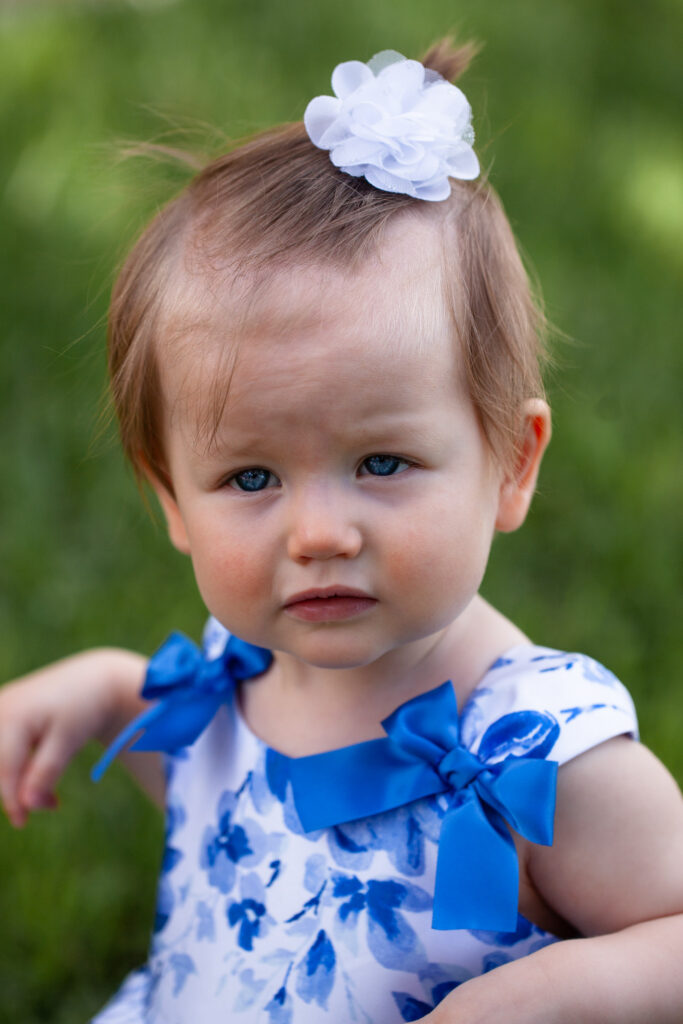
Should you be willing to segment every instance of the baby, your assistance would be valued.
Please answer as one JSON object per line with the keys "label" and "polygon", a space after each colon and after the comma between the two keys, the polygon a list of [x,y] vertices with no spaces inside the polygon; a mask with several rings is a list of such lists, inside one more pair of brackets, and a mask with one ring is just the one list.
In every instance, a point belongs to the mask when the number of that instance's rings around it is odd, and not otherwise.
{"label": "baby", "polygon": [[134,750],[122,755],[167,810],[167,834],[149,962],[127,979],[95,1024],[394,1022],[677,1022],[683,1019],[683,806],[674,780],[636,738],[635,712],[624,686],[593,659],[538,646],[478,595],[494,534],[522,526],[551,430],[539,372],[539,319],[509,226],[493,190],[478,178],[469,106],[451,80],[465,67],[468,53],[443,43],[418,64],[390,51],[370,61],[341,64],[333,75],[334,96],[313,99],[303,123],[268,131],[210,164],[154,219],[133,250],[115,286],[110,315],[109,366],[123,443],[134,468],[157,492],[173,546],[189,556],[210,618],[202,652],[177,633],[149,661],[124,650],[87,651],[8,686],[0,698],[0,787],[9,819],[21,826],[31,808],[54,803],[53,785],[72,752],[93,736],[107,743],[132,719],[95,774],[135,736]]}

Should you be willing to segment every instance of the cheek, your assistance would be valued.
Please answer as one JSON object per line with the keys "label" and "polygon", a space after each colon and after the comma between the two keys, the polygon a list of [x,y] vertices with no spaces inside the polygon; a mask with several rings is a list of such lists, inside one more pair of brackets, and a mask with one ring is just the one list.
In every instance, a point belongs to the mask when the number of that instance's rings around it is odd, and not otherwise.
{"label": "cheek", "polygon": [[442,563],[452,552],[452,532],[444,522],[430,517],[428,521],[416,514],[409,524],[395,531],[385,549],[385,571],[392,587],[396,593],[404,593],[409,599],[413,594],[415,599],[424,600],[425,593],[441,574]]}
{"label": "cheek", "polygon": [[490,516],[478,506],[473,508],[464,502],[455,499],[441,502],[423,510],[423,514],[416,514],[409,526],[396,533],[392,540],[391,553],[387,560],[386,570],[395,590],[414,596],[414,600],[430,604],[447,603],[461,591],[467,595],[478,589],[488,558],[493,532]]}
{"label": "cheek", "polygon": [[224,617],[224,609],[229,609],[233,606],[245,609],[268,591],[267,563],[261,558],[255,545],[238,540],[227,542],[221,538],[220,543],[210,543],[193,546],[192,559],[197,584],[205,604],[215,614],[219,609],[222,614],[218,617]]}

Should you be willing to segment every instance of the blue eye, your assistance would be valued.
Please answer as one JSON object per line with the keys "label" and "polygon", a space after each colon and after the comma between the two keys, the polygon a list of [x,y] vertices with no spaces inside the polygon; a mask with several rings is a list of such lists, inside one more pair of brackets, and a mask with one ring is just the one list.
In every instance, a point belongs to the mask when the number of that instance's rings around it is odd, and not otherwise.
{"label": "blue eye", "polygon": [[367,470],[368,474],[378,476],[388,476],[395,475],[400,468],[408,465],[405,460],[390,455],[378,454],[369,457],[364,460],[362,467]]}
{"label": "blue eye", "polygon": [[267,470],[261,467],[254,467],[239,472],[230,478],[228,483],[238,489],[245,492],[255,492],[263,490],[268,484],[270,479],[273,475]]}

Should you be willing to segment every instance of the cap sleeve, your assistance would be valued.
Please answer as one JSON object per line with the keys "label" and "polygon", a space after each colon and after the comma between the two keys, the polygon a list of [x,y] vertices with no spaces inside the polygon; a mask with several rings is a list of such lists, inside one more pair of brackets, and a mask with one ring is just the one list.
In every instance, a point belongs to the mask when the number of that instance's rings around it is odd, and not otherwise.
{"label": "cap sleeve", "polygon": [[635,708],[629,693],[620,681],[600,663],[583,654],[562,652],[548,648],[527,645],[515,648],[492,665],[466,705],[461,716],[461,737],[468,749],[490,763],[496,763],[511,755],[541,757],[563,764],[604,741],[623,734],[639,738]]}

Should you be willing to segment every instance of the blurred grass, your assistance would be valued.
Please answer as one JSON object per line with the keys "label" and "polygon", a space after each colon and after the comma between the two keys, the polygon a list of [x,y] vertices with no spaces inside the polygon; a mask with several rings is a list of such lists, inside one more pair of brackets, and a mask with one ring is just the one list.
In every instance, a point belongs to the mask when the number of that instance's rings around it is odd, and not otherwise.
{"label": "blurred grass", "polygon": [[[197,636],[204,615],[189,569],[145,512],[112,438],[97,438],[97,413],[104,384],[103,321],[113,269],[134,232],[178,184],[162,170],[122,165],[114,158],[117,139],[156,137],[168,127],[209,124],[234,136],[299,115],[312,95],[325,91],[335,62],[392,47],[413,55],[452,27],[487,44],[464,82],[475,112],[479,146],[522,242],[542,280],[549,317],[574,341],[558,345],[561,366],[550,382],[556,431],[530,522],[519,534],[497,540],[484,592],[542,643],[592,652],[626,680],[638,703],[644,739],[683,781],[683,701],[681,697],[681,389],[683,349],[680,343],[683,206],[683,145],[680,138],[682,5],[672,0],[648,4],[554,0],[425,2],[347,0],[343,7],[297,0],[146,2],[23,2],[0,6],[1,231],[0,444],[0,679],[11,678],[57,656],[97,642],[150,650],[175,626]],[[71,766],[60,789],[63,807],[17,834],[0,821],[0,1022],[77,1024],[102,1005],[127,969],[144,959],[151,919],[162,822],[119,769],[96,788],[87,779],[96,751],[88,749]]]}

